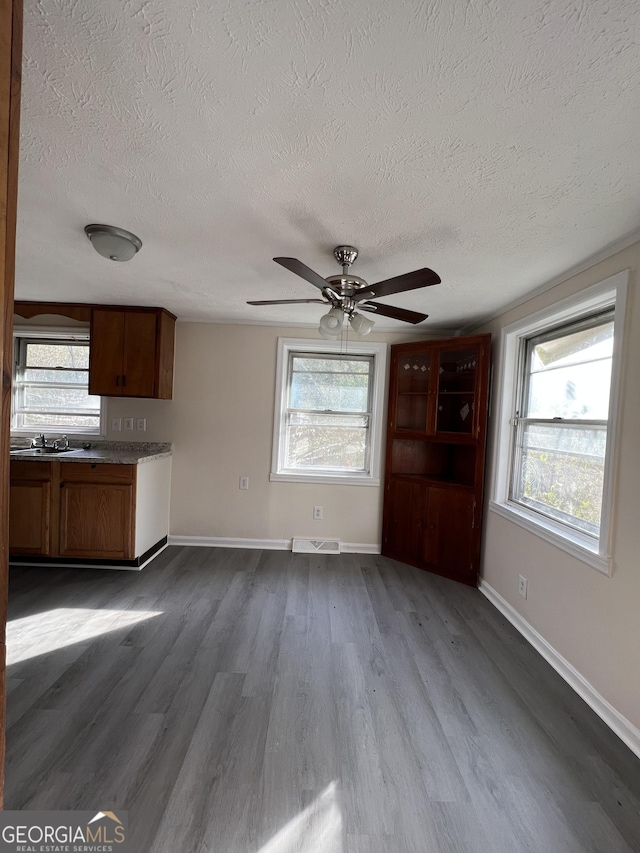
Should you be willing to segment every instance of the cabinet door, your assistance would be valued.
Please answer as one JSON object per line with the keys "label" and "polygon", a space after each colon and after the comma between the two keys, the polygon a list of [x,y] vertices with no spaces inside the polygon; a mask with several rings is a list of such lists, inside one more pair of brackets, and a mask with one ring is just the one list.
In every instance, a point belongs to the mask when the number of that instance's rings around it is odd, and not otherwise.
{"label": "cabinet door", "polygon": [[447,577],[476,585],[477,566],[473,565],[474,541],[476,532],[474,526],[474,496],[470,492],[430,487],[428,493],[423,558],[428,567]]}
{"label": "cabinet door", "polygon": [[125,326],[123,312],[98,309],[92,311],[91,330],[89,380],[89,394],[108,396],[120,396],[122,391],[124,338]]}
{"label": "cabinet door", "polygon": [[157,318],[155,313],[129,311],[124,313],[124,337],[123,374],[121,395],[135,397],[154,397],[156,389],[156,377],[158,373],[158,366],[156,362],[156,334]]}
{"label": "cabinet door", "polygon": [[478,379],[481,362],[480,344],[458,345],[454,344],[439,350],[437,361],[436,433],[476,435],[478,423],[478,407],[477,403]]}
{"label": "cabinet door", "polygon": [[10,491],[9,551],[13,554],[20,555],[51,556],[51,500],[52,490],[50,481],[45,482],[12,480]]}
{"label": "cabinet door", "polygon": [[394,355],[392,367],[391,428],[400,431],[415,431],[424,432],[429,431],[429,425],[433,420],[432,412],[434,393],[432,373],[432,366],[434,362],[433,351],[428,348],[423,351],[400,353]]}
{"label": "cabinet door", "polygon": [[62,482],[60,490],[61,499],[60,514],[60,555],[71,557],[129,559],[134,558],[133,497],[133,486],[122,484],[106,484],[83,482]]}
{"label": "cabinet door", "polygon": [[398,478],[392,478],[388,484],[386,499],[388,503],[388,515],[386,519],[383,547],[383,554],[398,560],[411,563],[422,562],[426,500],[426,488],[421,484]]}

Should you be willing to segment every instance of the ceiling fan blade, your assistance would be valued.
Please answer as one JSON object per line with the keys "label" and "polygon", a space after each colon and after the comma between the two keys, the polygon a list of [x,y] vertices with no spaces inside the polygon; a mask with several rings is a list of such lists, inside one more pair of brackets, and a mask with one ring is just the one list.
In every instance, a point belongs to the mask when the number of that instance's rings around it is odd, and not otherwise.
{"label": "ceiling fan blade", "polygon": [[355,301],[359,301],[376,297],[382,297],[401,292],[434,285],[441,283],[440,277],[432,270],[428,268],[423,268],[370,285],[369,288],[358,292],[354,297]]}
{"label": "ceiling fan blade", "polygon": [[247,301],[247,304],[252,305],[264,305],[287,304],[302,304],[306,303],[323,304],[329,304],[328,301],[320,299],[285,299],[283,300],[269,300]]}
{"label": "ceiling fan blade", "polygon": [[410,323],[415,324],[419,323],[428,318],[428,315],[379,303],[366,302],[358,306],[358,310],[362,310]]}
{"label": "ceiling fan blade", "polygon": [[295,258],[281,257],[275,257],[273,260],[318,288],[322,289],[327,286],[327,282],[322,277],[307,266]]}

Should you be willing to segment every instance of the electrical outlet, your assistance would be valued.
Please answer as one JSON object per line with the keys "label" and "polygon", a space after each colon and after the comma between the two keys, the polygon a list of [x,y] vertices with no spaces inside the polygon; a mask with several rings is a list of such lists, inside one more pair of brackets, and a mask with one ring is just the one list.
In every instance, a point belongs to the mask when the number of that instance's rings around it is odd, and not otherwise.
{"label": "electrical outlet", "polygon": [[124,430],[127,431],[131,431],[133,430],[134,418],[132,417],[125,417],[124,420]]}
{"label": "electrical outlet", "polygon": [[121,431],[122,427],[122,423],[121,418],[112,418],[111,421],[111,430],[114,431]]}
{"label": "electrical outlet", "polygon": [[528,582],[526,578],[521,575],[519,577],[519,585],[518,589],[519,595],[526,599],[527,597],[528,586]]}
{"label": "electrical outlet", "polygon": [[313,519],[316,520],[322,520],[323,516],[323,507],[321,506],[314,506],[313,509]]}
{"label": "electrical outlet", "polygon": [[239,479],[239,489],[244,490],[248,490],[249,488],[249,477],[245,476],[241,476]]}
{"label": "electrical outlet", "polygon": [[139,431],[146,431],[147,425],[146,418],[137,418],[136,423],[136,430]]}

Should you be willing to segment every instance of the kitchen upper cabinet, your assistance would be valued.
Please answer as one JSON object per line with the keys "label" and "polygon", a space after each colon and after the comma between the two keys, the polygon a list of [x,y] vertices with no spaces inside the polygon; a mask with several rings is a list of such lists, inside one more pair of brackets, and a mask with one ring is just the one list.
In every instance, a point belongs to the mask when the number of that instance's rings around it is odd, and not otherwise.
{"label": "kitchen upper cabinet", "polygon": [[382,554],[471,585],[476,585],[479,564],[488,390],[490,366],[490,335],[480,335],[391,346],[391,372],[386,460]]}
{"label": "kitchen upper cabinet", "polygon": [[84,558],[133,559],[134,553],[135,465],[100,465],[88,463],[62,463],[60,471],[60,524],[59,555],[65,557]]}
{"label": "kitchen upper cabinet", "polygon": [[175,317],[163,309],[97,307],[92,309],[91,322],[91,339],[89,377],[89,393],[97,395],[168,399],[172,398]]}
{"label": "kitchen upper cabinet", "polygon": [[50,556],[52,552],[52,487],[51,464],[46,462],[21,462],[12,460],[10,464],[9,539],[10,553],[28,556]]}

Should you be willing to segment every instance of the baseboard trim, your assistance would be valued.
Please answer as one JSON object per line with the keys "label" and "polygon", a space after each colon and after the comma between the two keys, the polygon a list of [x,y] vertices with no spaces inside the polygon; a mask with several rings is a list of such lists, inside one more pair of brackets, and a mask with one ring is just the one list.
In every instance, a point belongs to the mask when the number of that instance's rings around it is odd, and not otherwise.
{"label": "baseboard trim", "polygon": [[[213,537],[170,535],[168,540],[170,545],[181,546],[210,547],[269,550],[292,550],[292,539],[264,539],[221,537]],[[380,545],[367,543],[351,543],[341,542],[341,551],[347,553],[380,554]]]}
{"label": "baseboard trim", "polygon": [[504,599],[493,587],[481,578],[478,589],[505,617],[538,652],[627,746],[640,758],[640,730],[610,704],[587,680],[576,668],[549,644],[547,640],[526,621],[511,604]]}
{"label": "baseboard trim", "polygon": [[381,553],[381,547],[379,544],[365,543],[357,543],[341,542],[341,552],[346,553],[354,553],[378,555]]}

